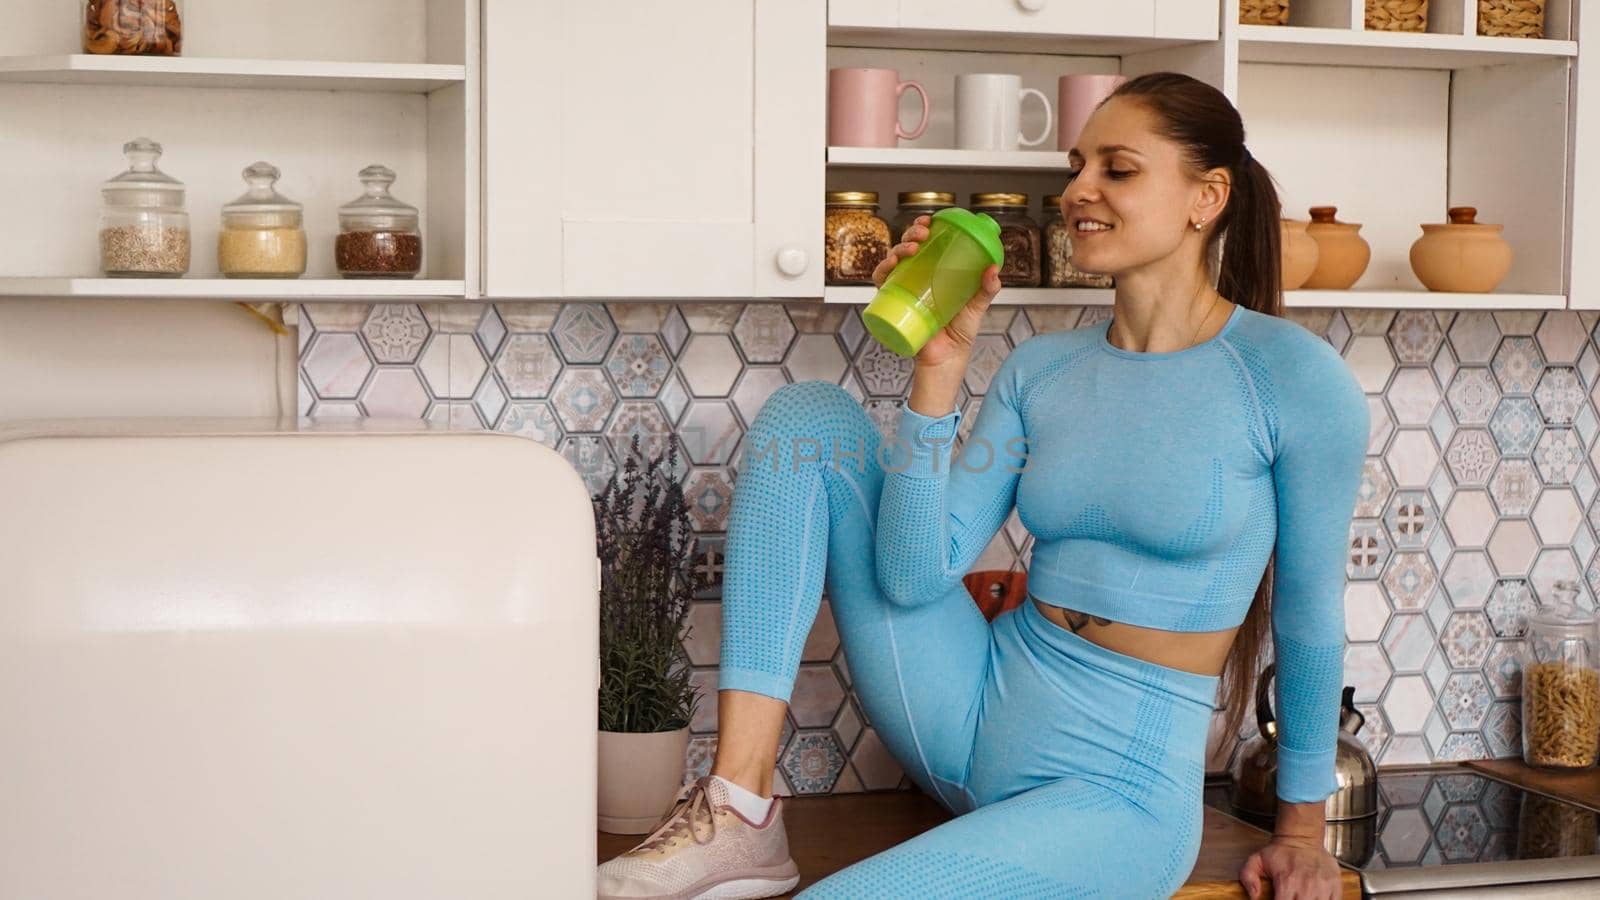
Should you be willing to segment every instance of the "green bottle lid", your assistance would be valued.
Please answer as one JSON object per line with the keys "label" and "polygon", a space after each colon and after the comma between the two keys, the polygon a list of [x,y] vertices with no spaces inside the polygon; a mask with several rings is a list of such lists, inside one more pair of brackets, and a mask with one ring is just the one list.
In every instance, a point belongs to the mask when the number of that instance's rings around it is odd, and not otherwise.
{"label": "green bottle lid", "polygon": [[975,240],[995,265],[1003,265],[1004,254],[1000,236],[1000,226],[990,215],[981,213],[973,213],[969,210],[957,207],[950,207],[934,214],[932,219],[959,228]]}

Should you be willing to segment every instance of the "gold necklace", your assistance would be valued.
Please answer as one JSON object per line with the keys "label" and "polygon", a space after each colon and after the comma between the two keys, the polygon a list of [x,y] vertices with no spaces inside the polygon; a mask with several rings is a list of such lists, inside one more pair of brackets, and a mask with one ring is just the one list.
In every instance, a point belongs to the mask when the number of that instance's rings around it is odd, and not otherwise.
{"label": "gold necklace", "polygon": [[[1203,317],[1191,339],[1191,343],[1184,348],[1178,349],[1186,349],[1195,345],[1199,334],[1207,320],[1209,320],[1210,316],[1220,302],[1222,298],[1219,293],[1208,310],[1207,314]],[[1114,324],[1114,320],[1108,324],[1108,334],[1110,326]]]}

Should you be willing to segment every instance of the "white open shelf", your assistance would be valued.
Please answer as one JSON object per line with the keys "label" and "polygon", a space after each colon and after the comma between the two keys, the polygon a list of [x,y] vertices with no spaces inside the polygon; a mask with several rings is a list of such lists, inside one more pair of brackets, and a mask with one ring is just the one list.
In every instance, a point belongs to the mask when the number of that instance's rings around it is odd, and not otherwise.
{"label": "white open shelf", "polygon": [[1027,150],[1011,151],[987,151],[907,147],[902,148],[828,147],[827,160],[830,165],[849,168],[978,169],[1001,171],[1064,171],[1069,168],[1068,157],[1065,152]]}
{"label": "white open shelf", "polygon": [[428,93],[467,80],[464,65],[284,60],[58,54],[54,55],[0,57],[0,82],[151,86],[179,87],[367,91],[409,93]]}
{"label": "white open shelf", "polygon": [[314,302],[320,301],[465,300],[465,283],[461,280],[439,279],[353,279],[331,278],[271,279],[241,279],[200,276],[176,278],[0,278],[0,297],[181,299]]}
{"label": "white open shelf", "polygon": [[[1566,295],[1515,294],[1509,293],[1467,294],[1421,291],[1333,290],[1300,290],[1285,292],[1285,307],[1299,308],[1451,309],[1520,310],[1543,309],[1563,309],[1566,305]],[[996,298],[995,305],[1111,305],[1115,291],[1108,289],[1070,288],[1027,288],[1005,287]],[[869,286],[827,286],[823,302],[865,305],[872,300],[877,290]]]}
{"label": "white open shelf", "polygon": [[1241,25],[1239,29],[1239,57],[1242,62],[1399,68],[1456,69],[1521,62],[1541,58],[1564,58],[1577,56],[1577,43],[1569,40],[1530,39],[1451,34],[1386,32],[1336,28],[1287,26]]}

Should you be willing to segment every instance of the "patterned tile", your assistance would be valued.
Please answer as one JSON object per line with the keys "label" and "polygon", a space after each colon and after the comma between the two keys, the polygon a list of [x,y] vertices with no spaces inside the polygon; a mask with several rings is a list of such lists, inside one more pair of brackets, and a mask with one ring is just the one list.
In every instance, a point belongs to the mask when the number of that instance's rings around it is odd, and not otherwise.
{"label": "patterned tile", "polygon": [[1536,470],[1529,459],[1502,459],[1488,483],[1489,492],[1502,516],[1524,516],[1530,512],[1538,496],[1541,486]]}
{"label": "patterned tile", "polygon": [[1562,428],[1546,428],[1541,435],[1533,451],[1533,459],[1539,475],[1545,484],[1568,484],[1576,478],[1583,463],[1584,455],[1580,439],[1574,429]]}
{"label": "patterned tile", "polygon": [[1385,515],[1385,522],[1397,550],[1418,549],[1425,547],[1437,528],[1438,518],[1431,498],[1425,491],[1407,490],[1396,493]]}
{"label": "patterned tile", "polygon": [[1378,521],[1356,521],[1351,524],[1350,537],[1350,554],[1347,564],[1347,577],[1361,579],[1375,579],[1380,576],[1392,550],[1386,531]]}
{"label": "patterned tile", "polygon": [[1460,672],[1450,676],[1439,699],[1439,707],[1450,727],[1457,730],[1468,730],[1480,728],[1487,714],[1491,698],[1488,684],[1479,672]]}
{"label": "patterned tile", "polygon": [[1431,597],[1437,581],[1432,562],[1425,554],[1417,552],[1395,552],[1381,581],[1395,610],[1420,610]]}
{"label": "patterned tile", "polygon": [[1389,502],[1394,488],[1394,484],[1382,460],[1375,458],[1368,458],[1364,464],[1363,473],[1354,509],[1354,516],[1365,518],[1381,516]]}
{"label": "patterned tile", "polygon": [[1551,367],[1544,370],[1534,391],[1534,399],[1547,425],[1563,425],[1572,423],[1585,399],[1585,393],[1578,380],[1576,369],[1569,367]]}
{"label": "patterned tile", "polygon": [[374,306],[361,329],[375,359],[380,363],[413,363],[431,331],[416,304],[380,304]]}
{"label": "patterned tile", "polygon": [[563,434],[558,422],[547,401],[513,401],[503,414],[497,430],[527,437],[553,449],[557,447]]}
{"label": "patterned tile", "polygon": [[1497,638],[1521,638],[1527,631],[1527,616],[1535,611],[1533,595],[1527,581],[1520,578],[1504,578],[1497,583],[1485,605],[1485,610]]}
{"label": "patterned tile", "polygon": [[733,335],[744,354],[745,359],[752,363],[778,363],[783,360],[796,331],[784,307],[776,303],[753,303],[745,306],[733,328]]}
{"label": "patterned tile", "polygon": [[691,518],[697,531],[721,531],[725,529],[733,494],[733,487],[728,478],[721,469],[708,468],[693,470],[684,486],[685,498],[688,504]]}
{"label": "patterned tile", "polygon": [[554,325],[553,335],[567,363],[601,363],[617,331],[603,305],[592,303],[572,303],[564,306]]}
{"label": "patterned tile", "polygon": [[667,440],[673,429],[662,413],[658,404],[652,400],[630,400],[619,403],[605,430],[605,434],[615,454],[624,461],[632,454],[632,440],[637,435],[642,464],[658,455],[666,448]]}
{"label": "patterned tile", "polygon": [[1475,611],[1462,611],[1451,615],[1440,637],[1445,657],[1449,664],[1456,668],[1477,668],[1484,663],[1493,644],[1494,634],[1485,614]]}
{"label": "patterned tile", "polygon": [[1499,452],[1490,434],[1486,431],[1472,429],[1457,431],[1446,452],[1445,461],[1457,485],[1485,485],[1499,457]]}
{"label": "patterned tile", "polygon": [[782,768],[796,795],[823,794],[831,792],[844,766],[845,757],[831,731],[801,732],[795,736],[782,760]]}
{"label": "patterned tile", "polygon": [[548,395],[561,369],[561,363],[549,338],[542,334],[513,334],[506,343],[495,364],[496,370],[511,396],[518,399],[544,398]]}
{"label": "patterned tile", "polygon": [[[868,340],[863,343],[855,362],[854,370],[869,396],[898,398],[904,396],[908,388],[914,367],[914,360],[900,357],[875,340]],[[1005,339],[997,338],[1003,344]]]}
{"label": "patterned tile", "polygon": [[1446,395],[1451,409],[1458,423],[1462,425],[1486,425],[1500,398],[1500,389],[1487,368],[1483,367],[1462,367],[1455,373]]}
{"label": "patterned tile", "polygon": [[1430,311],[1400,311],[1389,328],[1388,336],[1400,363],[1425,363],[1431,361],[1443,341],[1443,333],[1438,323]]}
{"label": "patterned tile", "polygon": [[1487,752],[1490,758],[1507,758],[1521,755],[1521,722],[1518,704],[1505,702],[1494,702],[1486,719],[1482,733],[1486,744]]}
{"label": "patterned tile", "polygon": [[1510,394],[1526,394],[1532,391],[1546,364],[1533,339],[1525,337],[1506,337],[1492,360],[1491,368],[1503,392]]}
{"label": "patterned tile", "polygon": [[1502,455],[1507,456],[1525,456],[1530,454],[1540,435],[1543,424],[1534,402],[1529,397],[1503,397],[1490,420],[1489,428]]}
{"label": "patterned tile", "polygon": [[634,398],[656,396],[672,367],[672,362],[659,338],[653,334],[626,334],[619,338],[607,356],[605,366],[620,396]]}
{"label": "patterned tile", "polygon": [[567,431],[594,432],[602,430],[617,401],[613,390],[600,368],[567,367],[559,378],[553,394],[554,409]]}

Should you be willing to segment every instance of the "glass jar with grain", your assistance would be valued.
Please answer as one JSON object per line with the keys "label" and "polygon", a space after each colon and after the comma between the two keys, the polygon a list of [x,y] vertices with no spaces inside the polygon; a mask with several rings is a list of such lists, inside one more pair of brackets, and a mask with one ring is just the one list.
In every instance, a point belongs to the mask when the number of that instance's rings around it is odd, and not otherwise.
{"label": "glass jar with grain", "polygon": [[229,277],[295,278],[304,273],[306,262],[306,238],[301,205],[279,194],[274,187],[280,176],[279,169],[265,162],[257,162],[243,170],[243,177],[249,186],[247,192],[222,207],[222,222],[218,237],[218,266],[221,273]]}
{"label": "glass jar with grain", "polygon": [[180,56],[182,44],[182,26],[177,0],[84,0],[82,48],[85,53],[98,54]]}
{"label": "glass jar with grain", "polygon": [[931,216],[943,209],[955,206],[957,197],[954,193],[934,191],[919,191],[898,193],[898,208],[896,216],[890,224],[891,242],[898,242],[919,216]]}
{"label": "glass jar with grain", "polygon": [[335,260],[338,271],[343,277],[412,278],[421,270],[422,245],[417,208],[401,202],[391,195],[389,187],[396,179],[395,172],[381,165],[368,165],[358,176],[364,187],[362,196],[338,208],[340,232],[336,239]]}
{"label": "glass jar with grain", "polygon": [[142,136],[125,144],[122,149],[129,162],[129,169],[103,183],[99,235],[101,268],[105,275],[116,277],[176,277],[187,273],[190,263],[190,224],[185,205],[185,188],[182,182],[159,170],[157,162],[162,153],[162,145]]}
{"label": "glass jar with grain", "polygon": [[1072,243],[1069,227],[1062,214],[1059,195],[1049,195],[1045,197],[1042,229],[1043,235],[1042,261],[1043,265],[1042,283],[1048,287],[1076,287],[1113,288],[1113,276],[1081,272],[1072,265]]}
{"label": "glass jar with grain", "polygon": [[873,270],[888,254],[893,243],[887,223],[877,215],[878,194],[870,191],[840,191],[826,193],[825,201],[825,283],[838,285],[871,284]]}
{"label": "glass jar with grain", "polygon": [[971,211],[990,215],[1001,226],[1000,238],[1004,253],[1004,261],[999,274],[1001,285],[1019,287],[1038,287],[1041,283],[1040,231],[1037,223],[1028,213],[1029,198],[1025,193],[973,193],[971,197]]}
{"label": "glass jar with grain", "polygon": [[1528,632],[1521,654],[1522,676],[1522,734],[1524,762],[1532,766],[1556,769],[1582,769],[1594,766],[1600,753],[1600,670],[1597,666],[1597,651],[1600,647],[1594,616],[1572,602],[1578,590],[1572,581],[1557,584],[1558,601],[1528,616]]}

